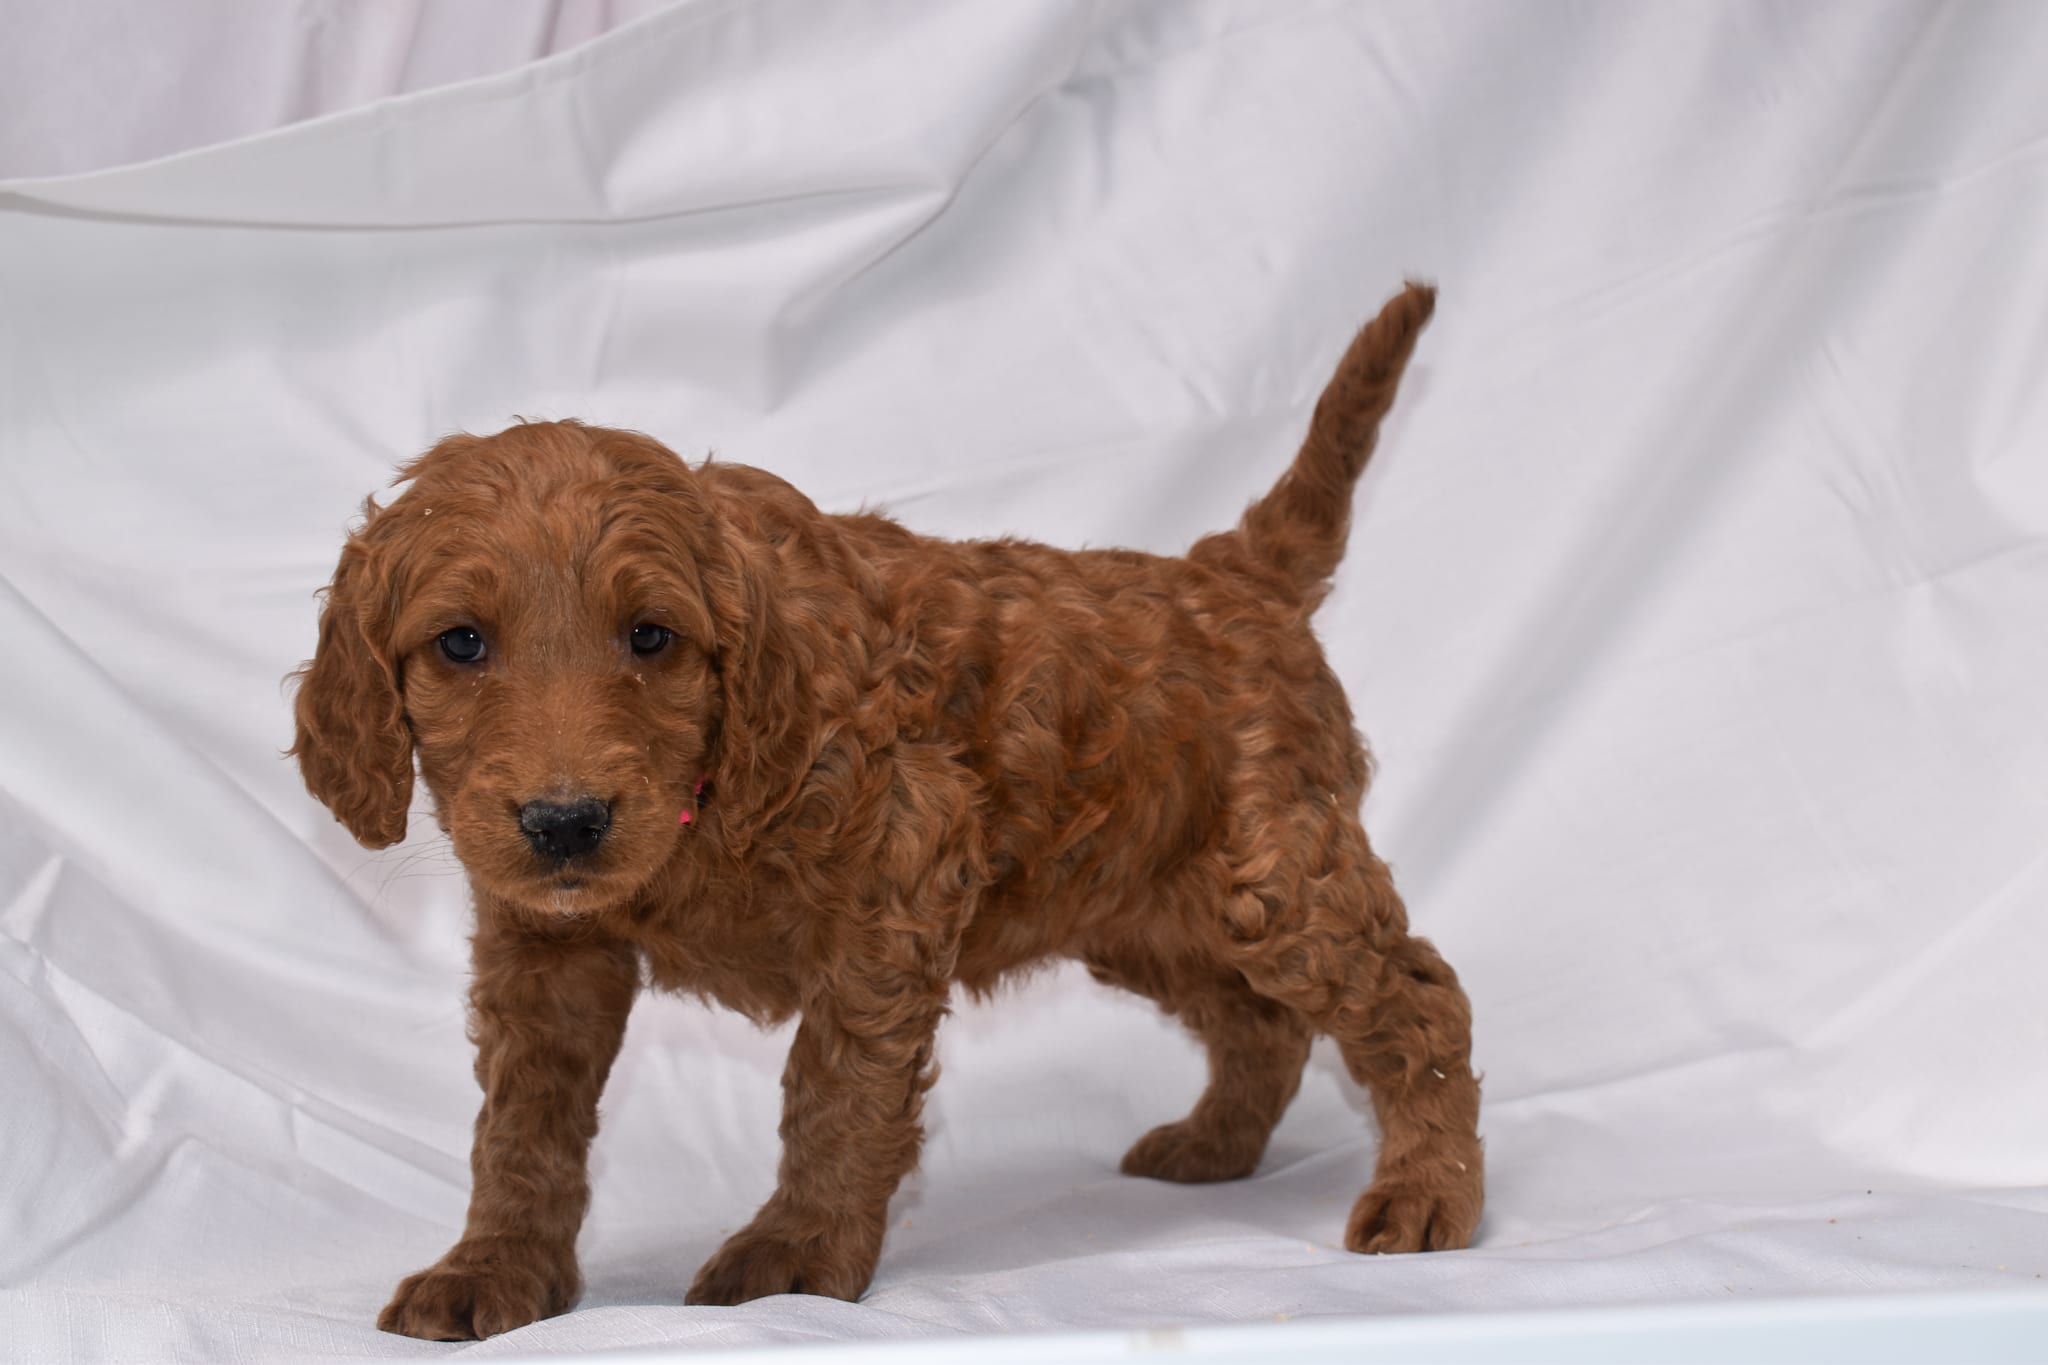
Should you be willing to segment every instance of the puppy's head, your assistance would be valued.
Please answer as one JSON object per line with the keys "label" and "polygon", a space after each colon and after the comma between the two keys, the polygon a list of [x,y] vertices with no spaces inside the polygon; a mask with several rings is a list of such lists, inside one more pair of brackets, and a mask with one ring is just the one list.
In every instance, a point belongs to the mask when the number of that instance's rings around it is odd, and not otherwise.
{"label": "puppy's head", "polygon": [[489,438],[449,438],[400,473],[406,490],[386,508],[368,502],[363,525],[346,543],[322,613],[316,657],[300,671],[294,748],[307,786],[364,845],[382,848],[404,837],[415,757],[442,825],[478,889],[533,910],[583,913],[619,903],[640,890],[696,831],[679,821],[725,748],[748,749],[743,733],[762,723],[729,697],[760,653],[764,611],[757,562],[720,532],[695,474],[660,444],[636,434],[563,423],[531,423]]}

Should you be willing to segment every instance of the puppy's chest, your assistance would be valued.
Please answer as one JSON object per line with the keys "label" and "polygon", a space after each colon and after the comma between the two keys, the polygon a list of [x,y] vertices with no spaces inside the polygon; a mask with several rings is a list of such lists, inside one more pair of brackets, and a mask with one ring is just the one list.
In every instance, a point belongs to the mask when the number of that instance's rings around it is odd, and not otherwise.
{"label": "puppy's chest", "polygon": [[762,895],[758,887],[743,894],[721,894],[713,888],[685,903],[665,907],[640,919],[633,937],[642,953],[654,985],[665,990],[702,995],[766,1024],[792,1015],[798,1006],[803,930],[783,898]]}

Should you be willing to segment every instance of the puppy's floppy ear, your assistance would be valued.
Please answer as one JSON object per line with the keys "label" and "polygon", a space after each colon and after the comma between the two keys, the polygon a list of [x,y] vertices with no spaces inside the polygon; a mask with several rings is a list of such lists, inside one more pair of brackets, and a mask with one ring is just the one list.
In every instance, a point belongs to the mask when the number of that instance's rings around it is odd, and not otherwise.
{"label": "puppy's floppy ear", "polygon": [[719,552],[701,565],[707,602],[713,616],[723,712],[712,782],[722,821],[735,850],[743,850],[769,821],[792,801],[815,757],[817,726],[815,658],[788,618],[779,588],[773,548],[744,529],[728,526],[720,537]]}
{"label": "puppy's floppy ear", "polygon": [[[298,761],[306,786],[366,847],[383,848],[404,838],[413,780],[412,738],[402,710],[395,665],[389,656],[383,623],[388,613],[387,576],[378,570],[367,527],[346,543],[322,611],[315,657],[297,673],[296,738],[290,752]],[[378,512],[372,503],[366,508],[373,524]]]}

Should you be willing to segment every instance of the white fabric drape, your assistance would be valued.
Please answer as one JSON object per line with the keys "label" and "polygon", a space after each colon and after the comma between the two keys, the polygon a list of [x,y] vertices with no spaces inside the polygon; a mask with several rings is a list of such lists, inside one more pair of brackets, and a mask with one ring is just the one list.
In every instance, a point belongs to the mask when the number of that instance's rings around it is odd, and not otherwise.
{"label": "white fabric drape", "polygon": [[[782,1035],[684,1001],[644,998],[604,1103],[581,1311],[473,1349],[482,1353],[1307,1319],[1440,1312],[2041,1288],[2048,1255],[2048,95],[2048,10],[2035,4],[915,3],[689,0],[549,58],[154,162],[0,185],[0,1353],[23,1359],[259,1359],[443,1351],[374,1332],[375,1310],[460,1230],[476,1092],[463,1033],[465,889],[424,821],[402,850],[365,855],[298,786],[281,677],[312,650],[314,602],[359,499],[442,433],[573,414],[778,471],[832,510],[879,502],[922,531],[1174,550],[1224,524],[1282,469],[1345,337],[1409,273],[1439,282],[1443,300],[1357,503],[1351,554],[1318,626],[1381,762],[1367,824],[1475,1001],[1492,1187],[1480,1244],[1465,1254],[1364,1260],[1340,1250],[1344,1213],[1372,1164],[1368,1108],[1324,1049],[1254,1180],[1191,1190],[1118,1178],[1120,1151],[1199,1092],[1198,1048],[1145,1004],[1055,971],[948,1022],[927,1145],[867,1299],[683,1308],[689,1275],[772,1187]],[[60,107],[64,71],[14,52],[10,62]]]}

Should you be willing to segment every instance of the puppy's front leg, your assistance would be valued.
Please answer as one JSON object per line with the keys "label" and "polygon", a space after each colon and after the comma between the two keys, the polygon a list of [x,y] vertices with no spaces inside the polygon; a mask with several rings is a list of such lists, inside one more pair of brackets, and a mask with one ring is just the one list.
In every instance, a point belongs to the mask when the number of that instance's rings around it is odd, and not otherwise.
{"label": "puppy's front leg", "polygon": [[473,941],[472,1036],[478,1048],[476,1073],[485,1093],[472,1149],[473,1187],[465,1234],[439,1263],[404,1280],[377,1323],[385,1331],[434,1340],[482,1339],[564,1311],[581,1292],[574,1243],[588,1204],[587,1148],[597,1129],[597,1101],[620,1044],[638,979],[639,963],[633,949],[587,924],[538,924],[479,900],[479,928]]}
{"label": "puppy's front leg", "polygon": [[931,1062],[936,1025],[945,1012],[948,989],[945,973],[845,959],[811,992],[785,1069],[784,1148],[776,1191],[748,1225],[730,1238],[697,1275],[685,1302],[728,1305],[779,1293],[805,1293],[854,1300],[872,1278],[886,1227],[888,1203],[901,1179],[916,1163],[922,1140],[919,1116],[923,1094],[934,1078]]}

